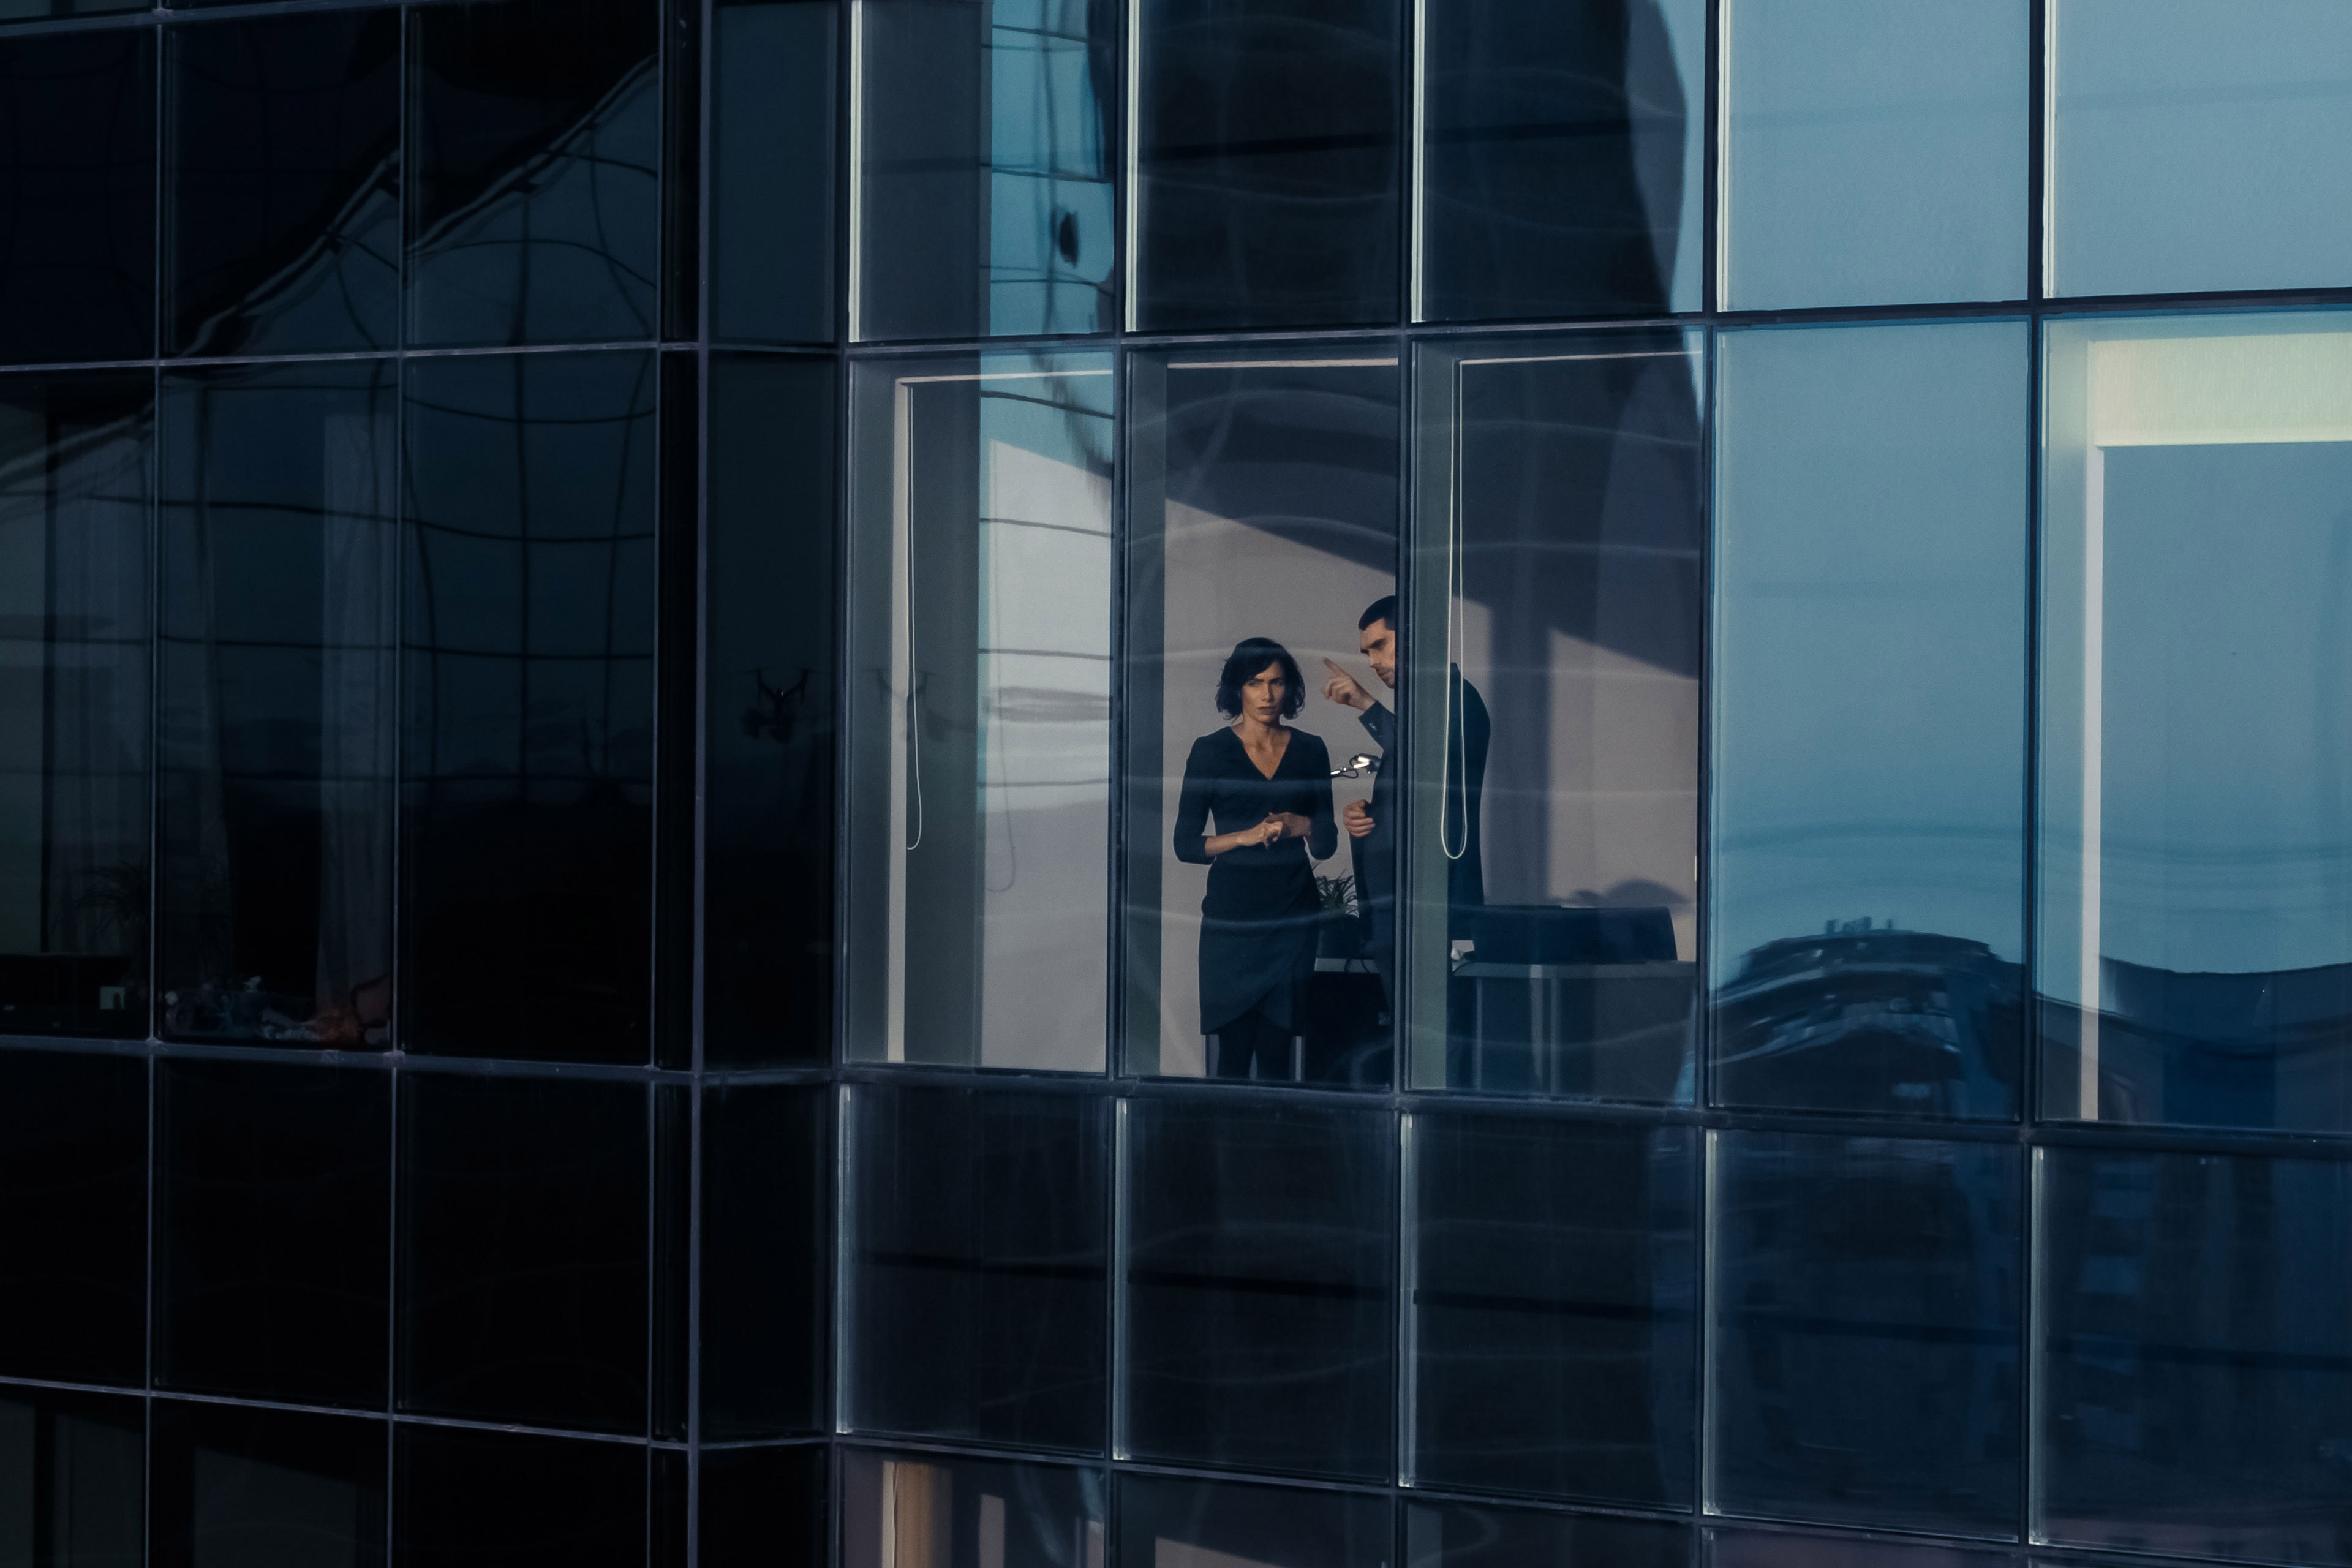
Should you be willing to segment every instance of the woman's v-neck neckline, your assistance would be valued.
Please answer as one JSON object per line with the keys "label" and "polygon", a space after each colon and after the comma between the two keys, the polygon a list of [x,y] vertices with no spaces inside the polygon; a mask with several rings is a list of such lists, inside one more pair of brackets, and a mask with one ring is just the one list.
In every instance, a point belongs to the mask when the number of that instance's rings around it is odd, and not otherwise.
{"label": "woman's v-neck neckline", "polygon": [[1282,732],[1286,737],[1281,752],[1276,757],[1274,772],[1268,773],[1259,768],[1255,757],[1250,753],[1246,743],[1240,735],[1237,727],[1229,727],[1228,733],[1233,736],[1252,772],[1264,782],[1272,783],[1278,777],[1283,763],[1286,760],[1289,747],[1295,739],[1295,734],[1286,726]]}

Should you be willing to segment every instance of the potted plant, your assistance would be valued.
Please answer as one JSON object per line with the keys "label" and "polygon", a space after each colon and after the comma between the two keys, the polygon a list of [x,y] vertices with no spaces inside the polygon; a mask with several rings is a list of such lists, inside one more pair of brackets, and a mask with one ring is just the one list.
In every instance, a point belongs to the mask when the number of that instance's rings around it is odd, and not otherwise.
{"label": "potted plant", "polygon": [[1356,882],[1352,876],[1317,877],[1319,905],[1318,957],[1349,960],[1361,958],[1365,943],[1364,923],[1358,908]]}

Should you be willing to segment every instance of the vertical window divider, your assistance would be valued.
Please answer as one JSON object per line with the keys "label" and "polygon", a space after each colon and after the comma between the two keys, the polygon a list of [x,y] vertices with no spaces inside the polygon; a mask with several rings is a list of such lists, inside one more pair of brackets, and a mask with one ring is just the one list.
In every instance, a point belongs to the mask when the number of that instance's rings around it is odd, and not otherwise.
{"label": "vertical window divider", "polygon": [[862,328],[862,174],[864,163],[863,39],[866,0],[846,0],[848,21],[845,54],[847,79],[844,95],[846,119],[845,153],[846,170],[840,201],[845,221],[846,257],[843,287],[846,313],[846,338],[853,343],[860,339]]}
{"label": "vertical window divider", "polygon": [[1131,1240],[1129,1098],[1121,1095],[1113,1100],[1111,1192],[1112,1195],[1109,1308],[1110,1318],[1108,1395],[1109,1406],[1108,1454],[1114,1465],[1129,1459],[1126,1428],[1128,1396],[1128,1257]]}
{"label": "vertical window divider", "polygon": [[832,1164],[835,1187],[833,1208],[836,1218],[832,1289],[834,1360],[832,1428],[836,1437],[850,1432],[851,1407],[849,1370],[855,1343],[852,1328],[850,1279],[856,1215],[856,1147],[853,1131],[855,1086],[844,1082],[837,1088],[835,1141]]}
{"label": "vertical window divider", "polygon": [[1423,234],[1425,226],[1426,47],[1428,0],[1411,0],[1411,36],[1406,68],[1409,73],[1409,97],[1406,128],[1409,176],[1404,205],[1406,230],[1405,261],[1408,281],[1407,325],[1416,325],[1423,321]]}
{"label": "vertical window divider", "polygon": [[1125,89],[1124,210],[1123,298],[1118,317],[1128,332],[1137,331],[1139,266],[1139,245],[1140,196],[1139,166],[1140,117],[1140,66],[1143,0],[1129,0],[1125,9],[1126,29],[1123,74]]}
{"label": "vertical window divider", "polygon": [[1419,1232],[1416,1199],[1418,1168],[1414,1110],[1406,1108],[1399,1116],[1397,1203],[1400,1245],[1397,1264],[1397,1458],[1398,1485],[1408,1489],[1416,1484],[1417,1365],[1414,1356],[1418,1322],[1417,1297]]}

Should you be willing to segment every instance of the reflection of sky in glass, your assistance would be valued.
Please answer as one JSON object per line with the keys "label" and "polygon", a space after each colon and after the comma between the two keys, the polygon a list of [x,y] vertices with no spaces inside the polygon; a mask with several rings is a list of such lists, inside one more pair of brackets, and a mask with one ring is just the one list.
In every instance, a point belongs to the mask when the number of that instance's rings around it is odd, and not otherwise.
{"label": "reflection of sky in glass", "polygon": [[2021,322],[1729,332],[1721,337],[1714,762],[1716,832],[1713,938],[1722,978],[1759,944],[1861,919],[1982,942],[2005,960],[2021,957],[2026,573],[2026,333]]}
{"label": "reflection of sky in glass", "polygon": [[1103,135],[1104,121],[1089,76],[1089,51],[1084,0],[1006,0],[993,7],[991,37],[990,331],[1001,333],[1096,331],[1098,293],[1112,268],[1115,197]]}

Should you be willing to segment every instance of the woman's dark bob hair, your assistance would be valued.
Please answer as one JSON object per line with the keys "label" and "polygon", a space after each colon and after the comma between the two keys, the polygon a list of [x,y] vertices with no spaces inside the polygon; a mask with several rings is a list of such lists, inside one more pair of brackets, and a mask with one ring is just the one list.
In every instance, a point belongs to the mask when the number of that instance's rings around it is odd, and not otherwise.
{"label": "woman's dark bob hair", "polygon": [[1286,648],[1270,638],[1253,637],[1239,642],[1226,660],[1219,679],[1215,699],[1218,710],[1228,718],[1237,718],[1242,714],[1241,688],[1268,666],[1279,664],[1285,689],[1280,716],[1285,719],[1295,717],[1302,709],[1306,696],[1305,684],[1298,665]]}

